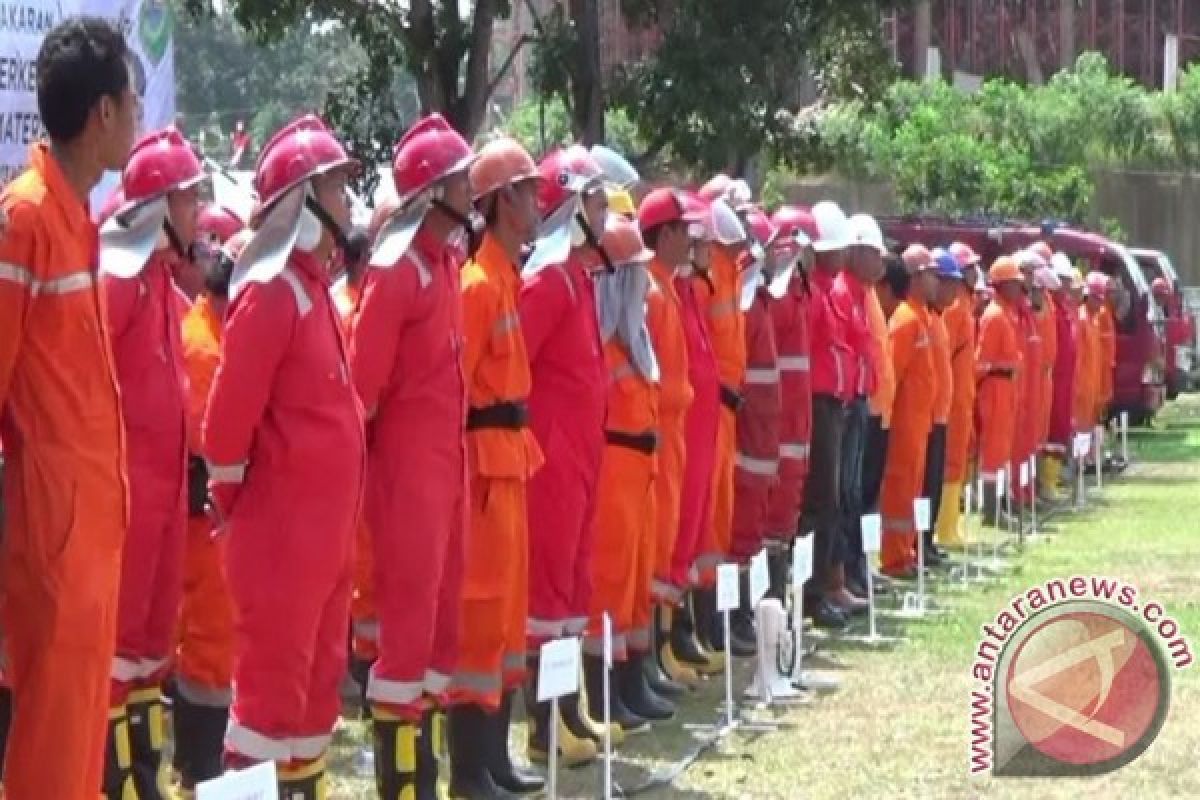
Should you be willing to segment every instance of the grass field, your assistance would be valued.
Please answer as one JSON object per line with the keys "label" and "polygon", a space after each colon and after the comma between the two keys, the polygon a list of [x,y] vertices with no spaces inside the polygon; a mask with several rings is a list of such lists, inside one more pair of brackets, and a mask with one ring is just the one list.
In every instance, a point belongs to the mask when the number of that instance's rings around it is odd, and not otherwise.
{"label": "grass field", "polygon": [[[969,671],[983,625],[1015,595],[1045,579],[1080,574],[1110,575],[1138,586],[1141,596],[1156,598],[1179,623],[1195,655],[1200,645],[1200,529],[1195,512],[1200,471],[1200,399],[1188,396],[1164,413],[1156,429],[1131,434],[1132,469],[1106,486],[1086,513],[1055,518],[1055,532],[1014,558],[1016,571],[963,593],[951,591],[942,580],[933,589],[947,615],[903,623],[889,622],[885,632],[904,636],[904,642],[889,650],[868,650],[834,638],[825,641],[826,665],[843,682],[840,690],[776,715],[763,711],[748,711],[756,719],[769,718],[780,728],[774,732],[737,731],[703,754],[671,782],[648,790],[644,796],[659,798],[1079,798],[1200,798],[1200,667],[1173,672],[1171,710],[1160,736],[1144,755],[1116,773],[1087,779],[970,779],[967,772]],[[723,686],[715,680],[688,698],[679,722],[630,741],[620,752],[614,770],[620,785],[629,790],[670,769],[696,748],[720,714]],[[372,798],[369,764],[362,759],[367,737],[360,723],[346,723],[339,734],[334,798]],[[563,797],[596,797],[599,793],[600,770],[594,766],[564,774],[559,788]],[[748,682],[750,665],[741,664],[735,681],[739,689]]]}

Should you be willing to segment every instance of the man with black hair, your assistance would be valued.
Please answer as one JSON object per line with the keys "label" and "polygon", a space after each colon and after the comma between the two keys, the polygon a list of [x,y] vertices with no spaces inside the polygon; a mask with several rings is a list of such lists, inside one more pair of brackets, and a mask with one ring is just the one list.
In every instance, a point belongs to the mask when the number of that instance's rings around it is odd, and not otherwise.
{"label": "man with black hair", "polygon": [[130,82],[129,54],[119,32],[102,19],[79,17],[66,20],[47,34],[37,57],[38,108],[49,139],[31,147],[29,168],[4,189],[0,202],[7,224],[0,238],[0,435],[4,439],[10,475],[0,597],[14,707],[4,779],[6,797],[93,800],[101,787],[122,547],[128,518],[124,433],[113,360],[97,279],[97,234],[88,209],[88,196],[106,170],[122,170],[133,144],[139,105]]}

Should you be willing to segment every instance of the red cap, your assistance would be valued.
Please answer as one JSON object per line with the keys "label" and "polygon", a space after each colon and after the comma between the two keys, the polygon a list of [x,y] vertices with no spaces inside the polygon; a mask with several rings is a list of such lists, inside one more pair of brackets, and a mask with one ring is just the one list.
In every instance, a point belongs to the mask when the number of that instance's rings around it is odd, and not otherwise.
{"label": "red cap", "polygon": [[668,223],[680,221],[687,222],[701,222],[704,214],[701,202],[682,191],[671,188],[659,188],[652,191],[644,197],[638,208],[637,215],[639,226],[643,232]]}

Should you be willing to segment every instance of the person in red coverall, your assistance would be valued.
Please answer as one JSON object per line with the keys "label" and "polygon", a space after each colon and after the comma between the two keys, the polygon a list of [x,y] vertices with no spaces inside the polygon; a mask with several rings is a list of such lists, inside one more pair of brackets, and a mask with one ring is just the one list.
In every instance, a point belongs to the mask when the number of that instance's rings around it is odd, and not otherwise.
{"label": "person in red coverall", "polygon": [[1036,451],[1038,430],[1040,423],[1042,340],[1031,298],[1034,288],[1034,272],[1045,263],[1034,250],[1018,252],[1015,257],[1023,276],[1024,291],[1016,306],[1019,334],[1023,352],[1022,359],[1023,369],[1017,385],[1017,401],[1013,443],[1010,459],[1009,482],[1009,496],[1023,517],[1032,497],[1033,485],[1026,466],[1027,485],[1022,486],[1020,481],[1022,464],[1028,465],[1029,457]]}
{"label": "person in red coverall", "polygon": [[362,407],[356,395],[337,314],[329,290],[334,251],[345,246],[349,215],[345,183],[355,164],[323,121],[309,114],[285,126],[264,147],[254,177],[260,204],[251,223],[256,231],[235,264],[221,355],[204,421],[203,450],[209,464],[210,494],[227,540],[227,574],[237,613],[233,704],[225,744],[230,767],[273,759],[277,765],[281,795],[296,800],[314,800],[325,791],[325,756],[340,709],[339,685],[345,673],[354,537],[361,511],[365,462]]}
{"label": "person in red coverall", "polygon": [[[162,683],[168,668],[182,592],[186,518],[186,382],[181,341],[183,301],[171,275],[180,263],[190,259],[198,207],[198,185],[206,176],[189,143],[172,127],[146,136],[136,144],[124,172],[117,207],[101,228],[99,266],[127,436],[131,510],[122,561],[116,654],[113,662],[109,744],[104,790],[108,798],[120,798],[131,782],[140,798],[162,798],[167,791],[161,751],[164,741]],[[126,747],[131,756],[131,765],[122,764]]]}
{"label": "person in red coverall", "polygon": [[183,584],[172,706],[174,741],[173,763],[185,792],[194,791],[196,784],[221,775],[223,743],[232,693],[233,643],[233,607],[225,572],[226,538],[213,536],[213,526],[207,503],[207,471],[201,453],[202,425],[213,377],[219,364],[221,335],[234,259],[251,234],[231,211],[208,205],[197,219],[197,233],[224,247],[207,263],[205,288],[182,321],[183,358],[188,378],[188,515]]}
{"label": "person in red coverall", "polygon": [[[466,504],[464,447],[465,389],[459,356],[463,335],[458,271],[466,259],[465,234],[473,232],[469,215],[474,214],[467,171],[474,155],[468,143],[435,113],[416,122],[397,144],[391,172],[399,201],[392,217],[381,225],[364,278],[349,349],[354,382],[365,409],[368,435],[368,466],[364,510],[374,567],[373,584],[379,630],[378,657],[371,670],[366,693],[372,712],[377,790],[382,798],[399,798],[410,788],[422,800],[436,798],[438,767],[434,753],[433,712],[442,703],[455,667]],[[415,569],[396,569],[403,560],[420,566]]]}
{"label": "person in red coverall", "polygon": [[[529,399],[529,423],[545,455],[545,464],[528,483],[528,515],[530,539],[528,645],[532,661],[543,642],[565,635],[581,634],[586,626],[591,594],[591,562],[597,485],[604,445],[608,376],[597,323],[593,273],[606,268],[606,257],[600,245],[608,209],[601,168],[582,146],[575,146],[548,154],[540,164],[539,207],[543,221],[538,240],[523,269],[518,311],[532,371],[532,388]],[[564,724],[558,741],[565,757],[573,759],[590,748],[589,727],[574,696],[562,705]],[[549,752],[550,703],[531,704],[530,752],[539,758]],[[535,696],[531,687],[526,700]]]}
{"label": "person in red coverall", "polygon": [[809,287],[806,273],[812,260],[812,239],[818,234],[811,212],[795,206],[784,206],[775,212],[771,220],[779,231],[768,257],[768,291],[772,294],[771,312],[778,351],[782,407],[778,479],[769,494],[765,533],[769,549],[773,596],[783,600],[790,561],[788,554],[797,532],[807,472],[812,423],[812,405],[808,319]]}
{"label": "person in red coverall", "polygon": [[1051,292],[1049,299],[1055,318],[1056,351],[1052,375],[1052,393],[1048,435],[1043,458],[1039,465],[1039,491],[1050,501],[1056,500],[1060,476],[1073,442],[1072,407],[1075,381],[1075,369],[1077,357],[1076,324],[1078,312],[1071,295],[1074,271],[1068,256],[1063,253],[1054,253],[1051,262],[1060,285],[1059,289]]}
{"label": "person in red coverall", "polygon": [[714,438],[719,409],[717,369],[691,285],[694,251],[704,249],[706,209],[698,200],[680,191],[662,187],[647,194],[638,208],[638,222],[647,244],[656,252],[650,268],[655,284],[648,298],[648,324],[661,371],[660,420],[662,439],[656,488],[660,529],[654,585],[661,604],[655,627],[656,649],[661,666],[672,683],[658,682],[668,693],[676,685],[696,686],[700,679],[689,663],[703,662],[681,606],[691,583],[710,495]]}

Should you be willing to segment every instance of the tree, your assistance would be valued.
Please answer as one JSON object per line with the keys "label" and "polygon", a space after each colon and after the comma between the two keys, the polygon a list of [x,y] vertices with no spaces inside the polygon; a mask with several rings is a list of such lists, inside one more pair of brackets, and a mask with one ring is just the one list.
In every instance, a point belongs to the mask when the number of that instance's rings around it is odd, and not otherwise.
{"label": "tree", "polygon": [[569,10],[557,4],[545,14],[539,14],[531,2],[528,7],[535,21],[537,37],[530,77],[536,91],[543,97],[558,99],[567,111],[575,138],[589,144],[605,142],[605,95],[599,50],[599,15],[598,0],[569,0]]}
{"label": "tree", "polygon": [[854,83],[855,72],[874,80],[882,73],[890,75],[889,62],[879,37],[880,11],[896,3],[883,0],[849,3],[832,0],[712,0],[623,0],[623,10],[633,22],[657,23],[666,33],[655,57],[643,63],[626,65],[619,73],[613,101],[626,109],[652,148],[669,145],[683,161],[705,168],[745,172],[753,159],[764,150],[786,150],[797,138],[797,116],[805,107],[846,91],[869,92],[877,87]]}

